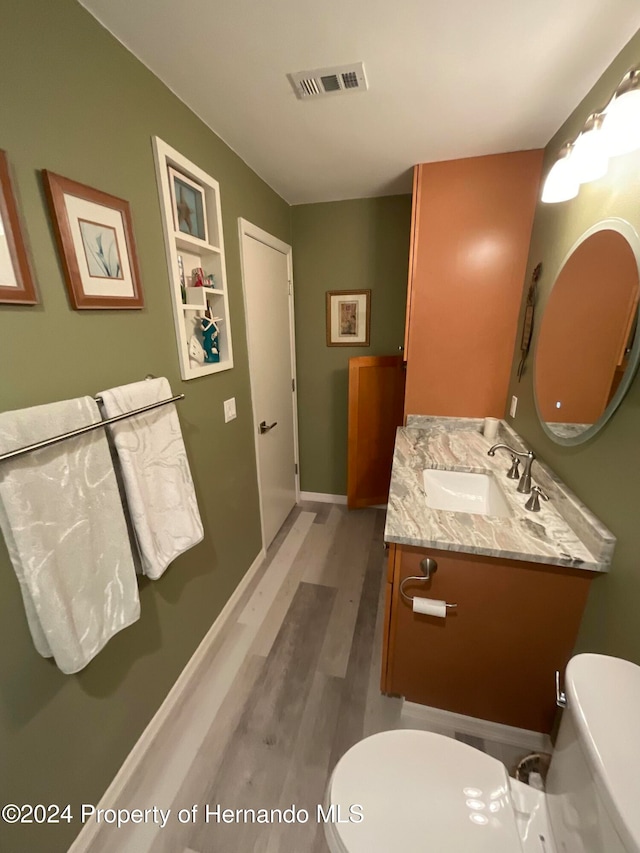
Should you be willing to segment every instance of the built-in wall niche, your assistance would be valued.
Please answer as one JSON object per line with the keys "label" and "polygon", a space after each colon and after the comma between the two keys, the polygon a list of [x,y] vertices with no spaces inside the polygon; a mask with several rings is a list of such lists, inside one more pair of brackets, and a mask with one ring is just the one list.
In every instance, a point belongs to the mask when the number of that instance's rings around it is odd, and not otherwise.
{"label": "built-in wall niche", "polygon": [[159,138],[153,137],[156,172],[160,200],[177,344],[182,378],[187,380],[233,368],[232,344],[219,185],[217,181]]}

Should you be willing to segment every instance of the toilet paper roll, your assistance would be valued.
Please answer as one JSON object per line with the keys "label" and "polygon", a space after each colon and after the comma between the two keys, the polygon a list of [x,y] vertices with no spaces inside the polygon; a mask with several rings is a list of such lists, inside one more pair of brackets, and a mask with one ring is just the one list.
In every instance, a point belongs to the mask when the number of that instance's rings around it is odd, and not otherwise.
{"label": "toilet paper roll", "polygon": [[446,616],[446,602],[444,601],[420,597],[413,597],[413,612],[442,618]]}

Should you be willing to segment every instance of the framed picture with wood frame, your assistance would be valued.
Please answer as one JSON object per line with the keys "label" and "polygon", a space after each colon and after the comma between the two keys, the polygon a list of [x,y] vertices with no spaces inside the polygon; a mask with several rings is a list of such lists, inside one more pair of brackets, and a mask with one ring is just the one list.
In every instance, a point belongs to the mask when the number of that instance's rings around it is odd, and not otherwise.
{"label": "framed picture with wood frame", "polygon": [[327,291],[326,296],[326,346],[352,346],[367,347],[370,343],[370,315],[371,289],[347,291]]}
{"label": "framed picture with wood frame", "polygon": [[0,303],[34,305],[38,301],[24,240],[22,235],[16,201],[12,186],[6,153],[0,150]]}
{"label": "framed picture with wood frame", "polygon": [[204,188],[199,184],[171,167],[168,167],[171,197],[173,208],[175,230],[191,235],[205,242],[208,242],[207,214]]}
{"label": "framed picture with wood frame", "polygon": [[141,309],[144,303],[141,286],[129,202],[45,170],[43,176],[71,303],[75,309]]}

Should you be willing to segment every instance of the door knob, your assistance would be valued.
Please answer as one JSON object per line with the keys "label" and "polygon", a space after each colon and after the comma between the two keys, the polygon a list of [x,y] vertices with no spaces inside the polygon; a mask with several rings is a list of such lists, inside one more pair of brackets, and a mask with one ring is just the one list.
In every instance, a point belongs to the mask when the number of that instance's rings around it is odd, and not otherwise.
{"label": "door knob", "polygon": [[259,431],[261,435],[268,432],[272,429],[277,425],[277,421],[269,425],[267,425],[266,421],[262,421],[259,425]]}

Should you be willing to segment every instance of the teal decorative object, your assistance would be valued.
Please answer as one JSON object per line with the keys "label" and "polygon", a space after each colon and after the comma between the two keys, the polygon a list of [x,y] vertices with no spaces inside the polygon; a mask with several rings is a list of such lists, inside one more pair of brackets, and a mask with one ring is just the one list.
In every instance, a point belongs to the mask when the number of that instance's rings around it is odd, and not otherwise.
{"label": "teal decorative object", "polygon": [[205,363],[216,363],[220,361],[219,340],[220,331],[218,325],[223,319],[218,317],[212,318],[206,316],[202,318],[201,324],[203,343],[202,345],[205,353]]}

